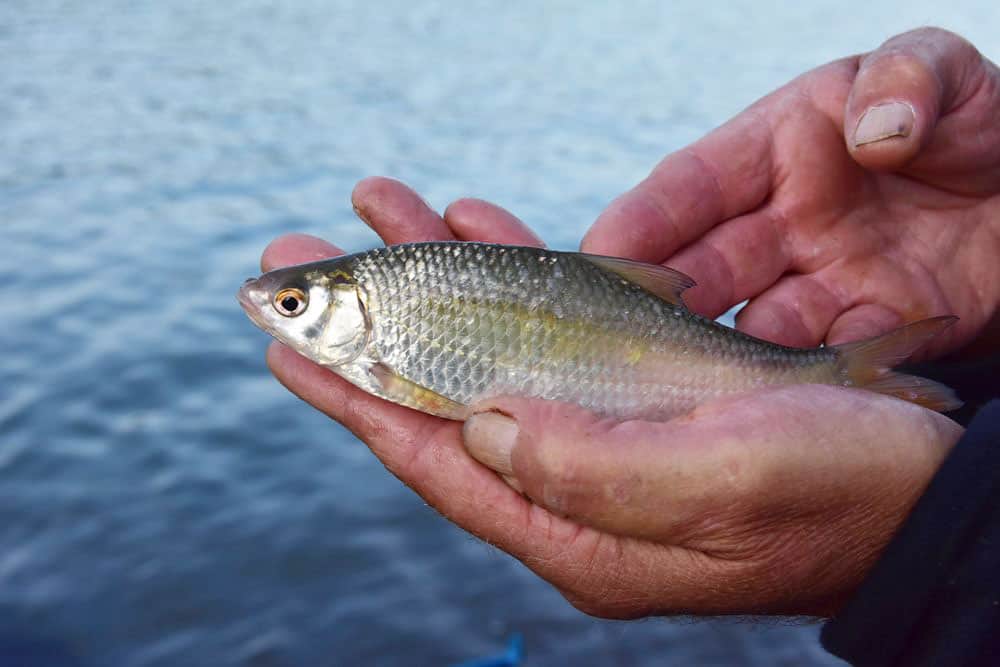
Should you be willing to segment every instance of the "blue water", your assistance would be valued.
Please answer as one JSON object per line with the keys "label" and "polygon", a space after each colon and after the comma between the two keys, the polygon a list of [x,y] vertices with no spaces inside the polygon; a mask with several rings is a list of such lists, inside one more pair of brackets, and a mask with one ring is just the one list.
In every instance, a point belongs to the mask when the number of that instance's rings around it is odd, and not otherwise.
{"label": "blue water", "polygon": [[524,3],[368,2],[34,2],[0,4],[0,350],[0,657],[19,651],[43,665],[214,665],[444,664],[500,652],[511,634],[521,633],[528,665],[836,664],[816,644],[817,627],[723,621],[611,623],[584,617],[517,563],[446,522],[388,473],[353,436],[283,391],[263,366],[264,337],[240,313],[233,294],[270,238],[287,231],[306,231],[358,250],[377,240],[352,214],[348,197],[355,180],[378,172],[410,181],[438,208],[465,194],[493,199],[525,217],[554,247],[571,248],[608,200],[641,178],[661,155],[695,138],[793,75],[832,58],[869,48],[896,31],[924,23],[944,24],[967,34],[995,58],[1000,18],[990,2],[909,2],[904,16],[890,3],[829,1],[786,10],[746,1],[722,7],[703,2],[639,3],[603,8],[571,2]]}

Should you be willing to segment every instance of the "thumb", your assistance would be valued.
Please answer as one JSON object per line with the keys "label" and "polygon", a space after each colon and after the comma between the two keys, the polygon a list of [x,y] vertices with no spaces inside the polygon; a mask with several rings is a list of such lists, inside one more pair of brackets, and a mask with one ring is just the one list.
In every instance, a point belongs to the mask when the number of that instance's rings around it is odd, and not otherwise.
{"label": "thumb", "polygon": [[877,170],[894,170],[904,167],[930,143],[939,118],[949,112],[953,106],[974,93],[982,70],[982,57],[971,44],[955,34],[937,28],[923,28],[894,37],[874,51],[862,57],[847,103],[844,130],[848,149],[856,161],[866,168]]}
{"label": "thumb", "polygon": [[463,434],[466,448],[474,458],[499,473],[540,506],[576,522],[613,534],[651,539],[678,538],[677,531],[713,513],[713,504],[738,492],[733,475],[719,475],[718,471],[748,471],[752,462],[737,460],[746,455],[746,448],[729,446],[737,434],[701,427],[695,435],[684,417],[664,423],[635,420],[620,422],[603,419],[579,407],[557,402],[503,397],[475,407],[475,413],[465,422]]}

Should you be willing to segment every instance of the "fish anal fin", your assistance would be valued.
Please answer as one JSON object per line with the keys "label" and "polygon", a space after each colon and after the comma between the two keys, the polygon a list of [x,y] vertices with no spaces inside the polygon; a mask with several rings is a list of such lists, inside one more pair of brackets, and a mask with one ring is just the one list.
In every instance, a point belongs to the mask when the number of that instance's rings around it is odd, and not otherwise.
{"label": "fish anal fin", "polygon": [[920,377],[892,372],[891,368],[902,363],[933,338],[952,325],[959,318],[952,316],[941,316],[915,322],[870,339],[838,345],[834,347],[840,354],[840,365],[850,385],[893,396],[942,412],[955,409],[962,405],[953,390],[939,383]]}
{"label": "fish anal fin", "polygon": [[651,293],[668,302],[679,306],[686,307],[682,298],[682,293],[696,284],[692,278],[678,271],[659,265],[650,264],[619,258],[579,253],[579,256],[589,261],[595,265],[641,287]]}
{"label": "fish anal fin", "polygon": [[468,407],[439,394],[417,383],[411,381],[401,376],[385,364],[377,363],[371,367],[370,372],[379,383],[386,398],[395,402],[414,409],[437,416],[459,421],[464,421],[468,415]]}
{"label": "fish anal fin", "polygon": [[941,412],[947,412],[961,407],[963,403],[951,388],[935,381],[920,377],[896,372],[887,372],[881,377],[864,386],[865,389],[892,396]]}

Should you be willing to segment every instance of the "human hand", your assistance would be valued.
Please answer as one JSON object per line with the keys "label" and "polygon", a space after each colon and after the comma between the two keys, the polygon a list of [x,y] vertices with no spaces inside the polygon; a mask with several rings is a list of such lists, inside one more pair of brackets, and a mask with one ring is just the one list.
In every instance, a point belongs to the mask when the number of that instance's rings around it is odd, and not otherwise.
{"label": "human hand", "polygon": [[[962,429],[941,415],[883,396],[831,387],[807,386],[774,390],[705,405],[686,416],[665,423],[601,421],[579,408],[551,402],[502,399],[479,406],[477,414],[464,425],[414,411],[373,397],[276,342],[267,355],[274,374],[292,391],[350,429],[369,446],[389,470],[455,523],[520,559],[585,612],[623,619],[652,614],[780,613],[822,615],[832,613],[855,588],[917,498]],[[355,208],[387,242],[458,238],[531,245],[541,243],[515,217],[489,204],[467,200],[454,204],[441,219],[405,186],[382,178],[361,182],[354,196]],[[276,240],[264,253],[263,270],[340,254],[336,248],[313,237],[291,236]],[[508,478],[507,485],[477,459]]]}
{"label": "human hand", "polygon": [[[927,347],[929,354],[955,350],[972,340],[992,321],[1000,325],[1000,70],[961,38],[939,29],[923,29],[897,36],[869,54],[847,58],[812,70],[766,97],[696,143],[665,158],[642,183],[613,202],[585,236],[582,250],[666,264],[692,276],[700,285],[685,293],[685,301],[695,310],[712,318],[748,298],[750,303],[737,315],[737,327],[761,338],[799,347],[865,338],[931,315],[956,314],[961,320]],[[1000,347],[1000,336],[995,336],[991,347]]]}

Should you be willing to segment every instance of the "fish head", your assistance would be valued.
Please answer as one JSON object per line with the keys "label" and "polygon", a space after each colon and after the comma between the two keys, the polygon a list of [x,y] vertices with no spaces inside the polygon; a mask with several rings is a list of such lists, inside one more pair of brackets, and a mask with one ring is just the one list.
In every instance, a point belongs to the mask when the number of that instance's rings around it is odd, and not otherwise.
{"label": "fish head", "polygon": [[370,325],[364,305],[362,290],[349,272],[338,267],[335,260],[278,269],[248,280],[241,286],[237,298],[250,319],[259,327],[280,341],[317,363],[328,366],[341,366],[351,362],[361,354],[369,340]]}

